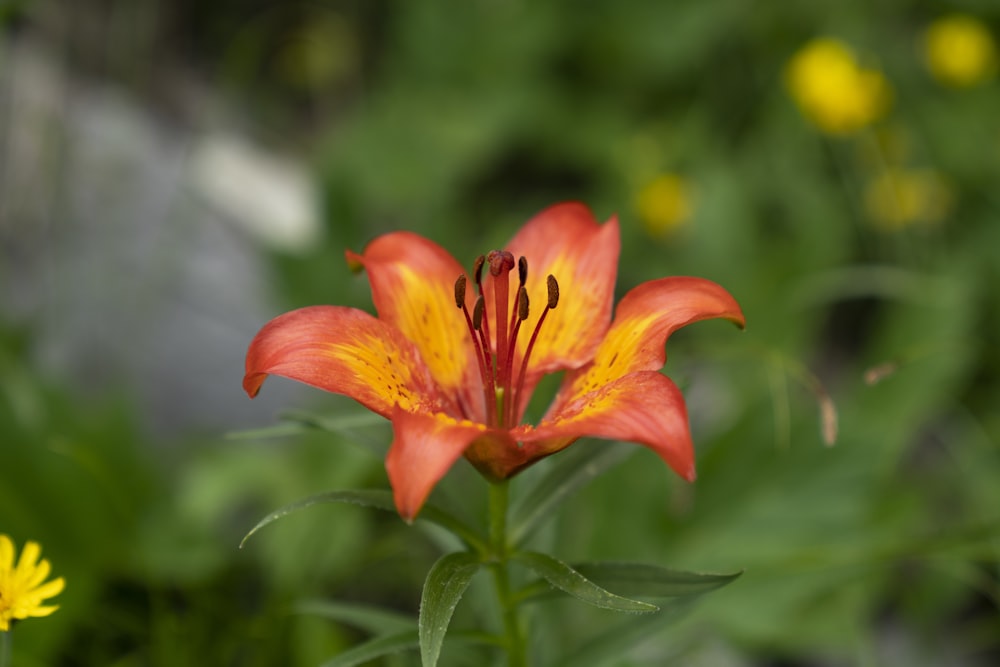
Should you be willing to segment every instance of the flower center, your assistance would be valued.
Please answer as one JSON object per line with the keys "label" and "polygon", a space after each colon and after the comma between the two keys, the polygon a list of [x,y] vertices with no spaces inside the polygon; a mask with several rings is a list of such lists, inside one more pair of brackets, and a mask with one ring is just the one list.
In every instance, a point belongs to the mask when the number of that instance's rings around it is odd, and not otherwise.
{"label": "flower center", "polygon": [[[516,263],[518,274],[518,287],[511,300],[509,275],[515,266],[514,256],[509,251],[491,251],[488,255],[477,257],[473,272],[478,294],[471,315],[466,305],[467,277],[460,274],[455,284],[455,305],[463,311],[476,353],[483,386],[486,417],[488,426],[507,428],[513,427],[518,417],[530,355],[548,311],[556,307],[559,299],[558,283],[552,275],[547,276],[548,300],[526,347],[516,377],[514,371],[517,338],[521,325],[529,316],[529,298],[525,287],[528,271],[527,261],[522,255]],[[487,316],[482,276],[484,265],[488,265],[488,275],[494,298],[494,323]]]}

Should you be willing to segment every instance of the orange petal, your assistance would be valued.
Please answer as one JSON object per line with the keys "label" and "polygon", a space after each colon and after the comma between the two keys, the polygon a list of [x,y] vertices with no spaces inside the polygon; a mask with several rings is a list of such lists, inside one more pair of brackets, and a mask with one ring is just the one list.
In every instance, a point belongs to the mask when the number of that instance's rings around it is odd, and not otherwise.
{"label": "orange petal", "polygon": [[588,436],[632,442],[651,448],[679,475],[690,482],[695,478],[694,454],[683,396],[674,383],[664,375],[653,371],[639,371],[614,381],[564,404],[560,410],[544,420],[524,437],[525,444],[534,444],[539,451],[548,454],[563,448],[579,437]]}
{"label": "orange petal", "polygon": [[386,458],[386,467],[398,512],[407,522],[414,519],[435,485],[462,455],[470,443],[489,431],[485,425],[463,420],[456,420],[441,413],[431,414],[415,414],[396,409],[392,416],[394,439]]}
{"label": "orange petal", "polygon": [[744,327],[744,316],[735,299],[722,287],[709,280],[691,277],[669,277],[642,283],[625,295],[617,307],[614,320],[590,365],[568,373],[550,412],[559,409],[559,406],[628,374],[640,370],[660,370],[666,361],[665,344],[667,338],[677,329],[691,323],[710,318],[724,318]]}
{"label": "orange petal", "polygon": [[[592,358],[610,322],[620,245],[618,221],[613,217],[603,226],[597,222],[588,208],[577,202],[557,204],[544,210],[531,219],[515,236],[506,248],[517,258],[524,255],[528,264],[527,290],[530,304],[529,318],[520,326],[515,372],[537,322],[548,301],[547,275],[554,275],[559,285],[558,307],[548,313],[529,360],[530,372],[534,375],[560,369],[578,367]],[[517,272],[511,271],[511,295],[517,292]],[[494,303],[491,295],[486,298],[487,305]]]}
{"label": "orange petal", "polygon": [[[374,304],[381,320],[395,327],[417,346],[431,374],[443,390],[459,397],[466,414],[481,422],[485,417],[478,363],[464,315],[455,302],[455,282],[466,270],[446,251],[427,239],[409,232],[395,232],[378,237],[367,246],[361,255],[347,250],[346,257],[350,264],[363,266],[368,274]],[[475,295],[475,286],[469,281],[465,302],[471,313]]]}
{"label": "orange petal", "polygon": [[360,310],[336,306],[313,306],[286,313],[268,322],[255,337],[248,348],[243,388],[253,398],[257,393],[268,374],[279,375],[328,391],[349,396],[376,413],[389,417],[395,404],[407,411],[432,411],[439,408],[443,400],[415,346],[393,327]]}

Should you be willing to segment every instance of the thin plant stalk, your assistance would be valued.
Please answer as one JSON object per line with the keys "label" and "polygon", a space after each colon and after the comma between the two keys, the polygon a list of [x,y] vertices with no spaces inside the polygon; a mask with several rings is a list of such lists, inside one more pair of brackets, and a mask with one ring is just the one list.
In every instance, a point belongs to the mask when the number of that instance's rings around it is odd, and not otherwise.
{"label": "thin plant stalk", "polygon": [[10,667],[11,661],[12,642],[11,637],[11,632],[9,631],[0,631],[0,667]]}
{"label": "thin plant stalk", "polygon": [[509,667],[526,667],[526,645],[518,612],[518,605],[511,587],[508,569],[509,549],[507,530],[507,519],[509,492],[509,482],[490,484],[489,499],[489,542],[491,562],[498,602],[501,608]]}

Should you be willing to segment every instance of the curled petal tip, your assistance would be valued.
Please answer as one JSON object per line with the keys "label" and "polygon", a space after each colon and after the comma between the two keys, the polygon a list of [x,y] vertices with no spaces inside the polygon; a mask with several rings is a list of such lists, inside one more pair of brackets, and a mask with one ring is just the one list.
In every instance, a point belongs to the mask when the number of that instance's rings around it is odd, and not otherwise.
{"label": "curled petal tip", "polygon": [[354,274],[358,274],[364,271],[364,265],[362,261],[362,257],[350,250],[345,250],[345,258],[347,262],[349,270]]}
{"label": "curled petal tip", "polygon": [[745,317],[741,309],[737,305],[737,311],[734,313],[729,315],[724,319],[726,319],[734,324],[742,331],[746,331],[746,322]]}
{"label": "curled petal tip", "polygon": [[266,376],[258,373],[254,373],[245,375],[242,385],[244,390],[251,399],[255,398],[258,394]]}

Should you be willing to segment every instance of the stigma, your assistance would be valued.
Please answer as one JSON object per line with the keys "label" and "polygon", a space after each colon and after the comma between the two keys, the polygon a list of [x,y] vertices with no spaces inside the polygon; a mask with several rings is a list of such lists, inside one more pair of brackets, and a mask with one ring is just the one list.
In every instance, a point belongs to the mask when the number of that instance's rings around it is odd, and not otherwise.
{"label": "stigma", "polygon": [[[530,336],[519,365],[515,368],[517,343],[522,324],[529,317],[530,304],[526,286],[529,265],[523,256],[516,261],[510,252],[495,250],[476,259],[472,272],[477,294],[471,314],[466,304],[467,278],[463,273],[455,282],[455,304],[463,312],[479,366],[487,425],[492,427],[511,428],[517,425],[528,364],[531,353],[548,312],[557,306],[559,298],[558,283],[552,274],[547,276],[547,302]],[[491,289],[493,298],[492,321],[487,308],[483,274],[483,268],[488,268],[485,279]],[[511,292],[510,273],[517,267],[517,289]]]}

